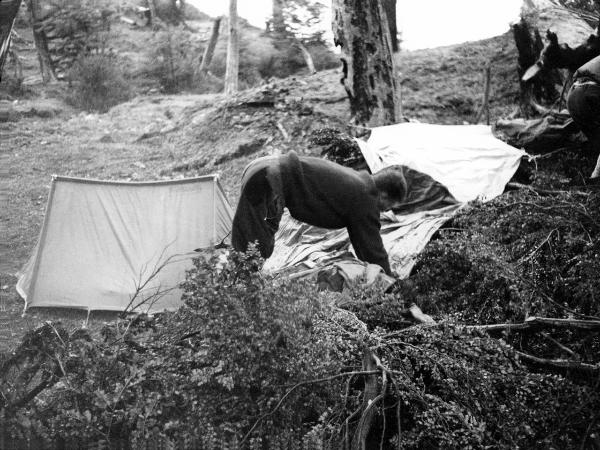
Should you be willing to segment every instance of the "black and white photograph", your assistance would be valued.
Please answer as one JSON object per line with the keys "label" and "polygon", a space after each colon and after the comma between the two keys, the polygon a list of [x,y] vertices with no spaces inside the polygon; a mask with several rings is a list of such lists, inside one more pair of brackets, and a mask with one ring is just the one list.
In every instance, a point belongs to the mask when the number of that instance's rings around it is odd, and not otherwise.
{"label": "black and white photograph", "polygon": [[600,0],[0,0],[0,450],[376,450],[495,449],[600,450]]}

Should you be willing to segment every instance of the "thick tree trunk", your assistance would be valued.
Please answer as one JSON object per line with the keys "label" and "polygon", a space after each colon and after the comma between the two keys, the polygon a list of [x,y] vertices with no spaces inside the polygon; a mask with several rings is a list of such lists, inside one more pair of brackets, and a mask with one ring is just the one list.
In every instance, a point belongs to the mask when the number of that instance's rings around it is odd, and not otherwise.
{"label": "thick tree trunk", "polygon": [[214,21],[210,39],[205,50],[199,67],[198,72],[201,76],[205,75],[208,71],[208,68],[212,60],[219,33],[220,25],[222,17],[217,17]]}
{"label": "thick tree trunk", "polygon": [[313,59],[308,49],[299,41],[298,40],[295,44],[301,52],[302,54],[308,69],[311,74],[317,73],[315,68]]}
{"label": "thick tree trunk", "polygon": [[229,0],[229,29],[226,70],[224,91],[226,95],[230,95],[238,91],[238,86],[239,49],[237,10],[237,0]]}
{"label": "thick tree trunk", "polygon": [[520,106],[522,114],[526,117],[537,114],[532,106],[532,101],[544,104],[552,104],[559,94],[555,86],[562,82],[560,74],[556,69],[550,70],[539,74],[531,80],[524,82],[521,78],[527,70],[530,67],[535,63],[543,47],[543,43],[541,37],[537,28],[532,28],[530,24],[521,18],[521,21],[512,25],[512,29],[513,35],[518,52],[518,72],[520,83]]}
{"label": "thick tree trunk", "polygon": [[47,83],[52,81],[56,81],[56,77],[53,64],[50,57],[46,34],[41,28],[40,20],[41,22],[39,0],[29,0],[28,4],[30,11],[34,40],[38,55],[38,59],[43,82]]}
{"label": "thick tree trunk", "polygon": [[378,126],[395,123],[400,117],[400,104],[393,57],[393,49],[386,15],[380,0],[333,0],[333,29],[335,45],[341,47],[343,71],[342,82],[350,100],[351,112],[354,123],[361,125]]}

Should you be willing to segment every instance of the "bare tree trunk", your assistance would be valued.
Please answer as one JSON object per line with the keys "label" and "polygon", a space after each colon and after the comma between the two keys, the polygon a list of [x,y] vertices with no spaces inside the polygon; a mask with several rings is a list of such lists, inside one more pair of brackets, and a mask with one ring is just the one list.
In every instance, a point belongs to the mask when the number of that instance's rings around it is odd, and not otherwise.
{"label": "bare tree trunk", "polygon": [[220,24],[223,17],[217,17],[214,21],[211,36],[207,46],[205,50],[199,67],[198,72],[201,76],[205,75],[208,71],[208,68],[212,60],[214,53],[215,47],[218,39]]}
{"label": "bare tree trunk", "polygon": [[398,33],[397,26],[396,16],[397,12],[396,5],[396,0],[382,0],[382,4],[385,11],[388,22],[392,45],[393,52],[395,53],[399,51]]}
{"label": "bare tree trunk", "polygon": [[22,0],[9,0],[0,4],[0,79],[1,81],[2,70],[8,54],[9,54],[12,35],[12,28]]}
{"label": "bare tree trunk", "polygon": [[360,125],[378,126],[395,123],[400,117],[400,103],[398,99],[398,85],[393,57],[393,49],[386,15],[380,0],[333,0],[333,29],[335,45],[341,47],[343,70],[342,82],[350,100],[351,112],[354,122]]}
{"label": "bare tree trunk", "polygon": [[313,59],[309,51],[300,41],[296,41],[295,45],[299,48],[302,53],[304,59],[306,63],[308,69],[311,74],[315,74],[317,72],[315,68]]}
{"label": "bare tree trunk", "polygon": [[40,9],[39,0],[29,0],[28,4],[30,11],[34,40],[38,55],[38,59],[43,83],[47,83],[52,81],[56,81],[56,77],[54,67],[50,57],[46,34],[41,28],[40,19]]}
{"label": "bare tree trunk", "polygon": [[229,29],[226,70],[224,91],[226,95],[230,95],[238,91],[238,86],[239,49],[237,10],[237,0],[229,0]]}
{"label": "bare tree trunk", "polygon": [[536,61],[544,45],[538,30],[522,18],[521,21],[512,25],[512,29],[513,35],[518,52],[518,71],[520,87],[520,107],[522,114],[526,117],[537,114],[535,110],[532,106],[532,101],[551,105],[558,96],[558,92],[555,88],[556,84],[561,84],[562,80],[560,74],[556,69],[548,70],[525,83],[521,78],[528,68],[532,66]]}
{"label": "bare tree trunk", "polygon": [[271,26],[270,31],[277,35],[284,35],[286,30],[285,22],[283,14],[283,0],[272,0],[272,11]]}
{"label": "bare tree trunk", "polygon": [[147,6],[149,8],[150,12],[150,16],[148,24],[148,26],[152,27],[157,19],[157,12],[156,7],[155,0],[146,0]]}

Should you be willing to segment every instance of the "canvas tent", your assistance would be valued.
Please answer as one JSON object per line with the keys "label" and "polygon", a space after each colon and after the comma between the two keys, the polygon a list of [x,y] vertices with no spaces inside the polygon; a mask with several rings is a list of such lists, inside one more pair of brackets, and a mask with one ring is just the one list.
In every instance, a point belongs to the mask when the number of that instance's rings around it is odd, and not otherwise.
{"label": "canvas tent", "polygon": [[[113,182],[61,177],[53,178],[45,217],[39,241],[29,261],[23,269],[17,284],[17,290],[24,299],[27,307],[65,307],[92,310],[125,310],[133,299],[135,304],[151,296],[158,301],[141,306],[136,310],[153,312],[176,309],[181,303],[178,285],[185,278],[185,270],[190,267],[194,249],[208,247],[222,241],[231,230],[232,212],[216,175],[182,180],[151,182]],[[164,263],[168,263],[153,277],[153,273]]]}
{"label": "canvas tent", "polygon": [[[427,198],[434,190],[420,189],[421,201],[414,203],[424,206],[398,214],[387,213],[382,223],[381,233],[384,245],[388,253],[392,269],[398,277],[404,278],[409,275],[418,255],[436,231],[461,208],[468,202],[475,200],[489,201],[502,193],[506,184],[518,168],[521,159],[526,153],[508,145],[494,137],[489,126],[481,125],[439,125],[419,123],[405,123],[382,127],[374,128],[367,142],[358,141],[362,153],[372,173],[392,165],[403,165],[428,175],[445,186],[458,202],[438,209],[429,209],[428,205],[436,205],[435,199]],[[363,277],[373,279],[371,268],[355,258],[346,230],[325,230],[299,223],[288,215],[284,215],[276,239],[274,252],[265,265],[265,269],[273,273],[285,273],[309,277],[333,265],[347,280],[362,275],[356,268],[362,265]]]}

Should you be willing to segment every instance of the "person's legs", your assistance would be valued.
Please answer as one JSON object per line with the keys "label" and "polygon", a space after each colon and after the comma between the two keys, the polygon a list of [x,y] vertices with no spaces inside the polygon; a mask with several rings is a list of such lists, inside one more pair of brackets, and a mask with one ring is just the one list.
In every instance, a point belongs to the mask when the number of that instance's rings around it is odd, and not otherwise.
{"label": "person's legs", "polygon": [[265,168],[254,174],[245,184],[242,191],[233,221],[232,234],[232,247],[238,251],[246,251],[249,243],[257,242],[259,251],[262,257],[266,259],[273,253],[274,245],[274,236],[278,228],[283,211],[283,206],[267,180],[267,169]]}
{"label": "person's legs", "polygon": [[600,178],[600,127],[595,130],[595,133],[591,134],[588,138],[592,147],[593,151],[598,154],[596,165],[590,177],[590,178],[595,179]]}
{"label": "person's legs", "polygon": [[587,137],[593,151],[599,154],[597,163],[592,173],[591,178],[596,178],[600,177],[600,85],[593,83],[587,83],[579,85],[575,82],[570,91],[567,100],[567,106],[570,114],[573,120],[580,128]]}

